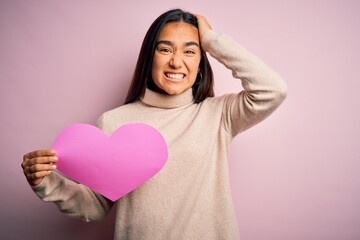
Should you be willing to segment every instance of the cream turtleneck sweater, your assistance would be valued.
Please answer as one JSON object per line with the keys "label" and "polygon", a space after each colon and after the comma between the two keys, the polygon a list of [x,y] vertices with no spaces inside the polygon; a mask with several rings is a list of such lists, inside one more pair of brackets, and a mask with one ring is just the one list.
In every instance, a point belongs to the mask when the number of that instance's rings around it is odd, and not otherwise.
{"label": "cream turtleneck sweater", "polygon": [[[238,229],[230,191],[228,171],[228,152],[231,140],[238,134],[264,119],[280,105],[286,95],[286,86],[279,76],[261,61],[227,36],[218,34],[209,29],[203,37],[202,48],[232,71],[234,77],[241,80],[244,90],[236,94],[229,94],[219,97],[209,98],[198,104],[194,104],[191,88],[180,95],[173,96],[160,94],[147,89],[143,98],[139,101],[119,107],[103,114],[99,119],[98,126],[109,135],[120,126],[127,123],[138,122],[149,124],[162,133],[168,145],[169,155],[167,163],[161,171],[141,186],[116,202],[115,239],[158,240],[182,239],[186,240],[205,239],[239,239]],[[54,173],[47,177],[37,186],[33,187],[36,194],[45,201],[54,202],[62,212],[89,221],[102,219],[111,208],[113,204],[100,195],[80,184],[75,183],[58,174]]]}

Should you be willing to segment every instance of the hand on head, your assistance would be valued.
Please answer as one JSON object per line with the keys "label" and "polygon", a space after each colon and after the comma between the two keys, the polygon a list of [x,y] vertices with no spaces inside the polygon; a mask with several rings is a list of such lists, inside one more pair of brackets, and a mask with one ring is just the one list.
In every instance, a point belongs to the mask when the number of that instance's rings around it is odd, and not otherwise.
{"label": "hand on head", "polygon": [[34,151],[27,153],[23,156],[23,161],[21,165],[25,176],[30,185],[33,186],[40,184],[44,177],[52,173],[50,171],[56,169],[56,165],[52,164],[58,160],[58,159],[54,150],[46,150],[40,150]]}
{"label": "hand on head", "polygon": [[212,29],[211,25],[210,24],[204,16],[198,14],[192,13],[197,19],[198,23],[199,32],[200,40],[201,41],[204,34],[207,30]]}

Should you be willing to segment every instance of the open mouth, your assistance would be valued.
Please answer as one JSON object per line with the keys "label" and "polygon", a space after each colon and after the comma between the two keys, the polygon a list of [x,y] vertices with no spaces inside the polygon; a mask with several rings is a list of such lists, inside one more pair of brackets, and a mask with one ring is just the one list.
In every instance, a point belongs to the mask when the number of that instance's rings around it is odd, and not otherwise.
{"label": "open mouth", "polygon": [[168,78],[176,80],[182,80],[185,76],[185,74],[179,73],[165,73],[165,76]]}

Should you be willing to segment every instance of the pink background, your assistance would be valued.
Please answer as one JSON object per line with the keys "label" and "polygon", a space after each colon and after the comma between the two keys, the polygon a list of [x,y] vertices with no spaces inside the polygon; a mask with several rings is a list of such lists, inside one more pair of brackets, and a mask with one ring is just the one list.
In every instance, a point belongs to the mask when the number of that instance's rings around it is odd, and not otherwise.
{"label": "pink background", "polygon": [[[94,123],[100,114],[123,103],[143,37],[151,22],[161,13],[171,8],[179,7],[206,15],[216,31],[230,35],[260,57],[282,75],[289,85],[289,96],[279,110],[262,123],[237,137],[232,144],[230,163],[231,181],[234,202],[240,228],[242,240],[320,240],[360,240],[360,93],[360,26],[360,2],[355,0],[305,1],[225,1],[162,0],[142,1],[34,1],[5,0],[0,2],[0,68],[1,154],[0,239],[111,239],[113,232],[113,213],[104,222],[86,223],[62,215],[53,205],[42,202],[35,196],[25,180],[20,165],[24,153],[34,149],[50,147],[58,132],[70,123]],[[230,72],[216,62],[212,61],[216,79],[216,94],[239,90],[239,82],[231,78]]]}

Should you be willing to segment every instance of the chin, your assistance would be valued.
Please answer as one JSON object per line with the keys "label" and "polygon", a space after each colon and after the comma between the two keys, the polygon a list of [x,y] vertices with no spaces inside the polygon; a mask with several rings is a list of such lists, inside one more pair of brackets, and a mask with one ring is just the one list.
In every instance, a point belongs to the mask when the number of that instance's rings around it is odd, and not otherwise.
{"label": "chin", "polygon": [[182,93],[186,91],[186,89],[166,89],[165,92],[170,95],[177,95]]}
{"label": "chin", "polygon": [[164,91],[169,95],[177,95],[183,93],[179,91],[167,90],[168,91]]}

